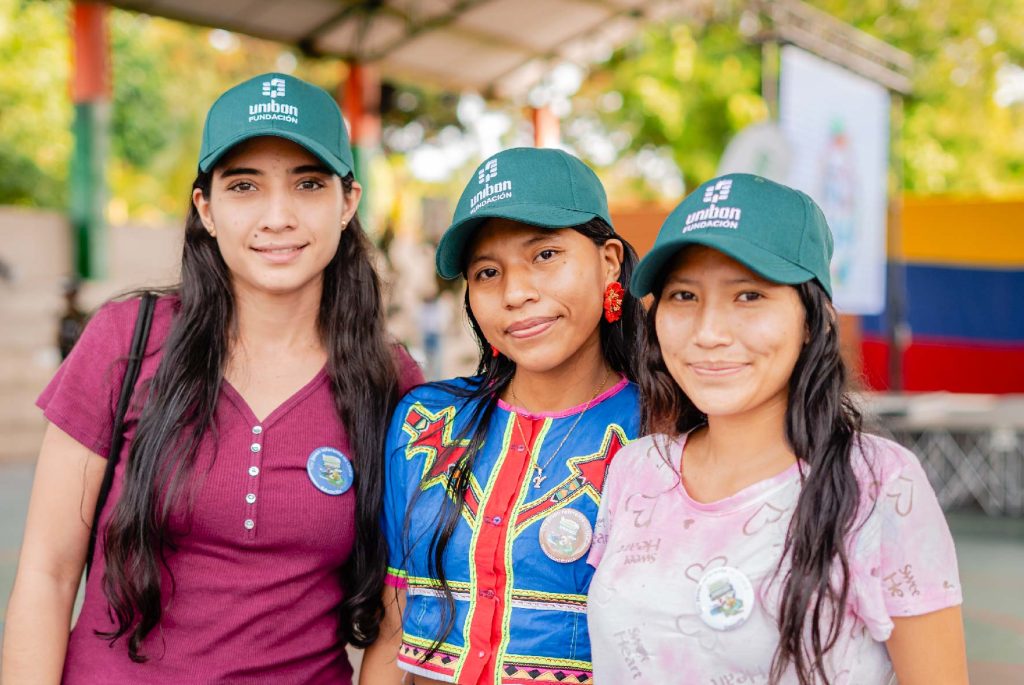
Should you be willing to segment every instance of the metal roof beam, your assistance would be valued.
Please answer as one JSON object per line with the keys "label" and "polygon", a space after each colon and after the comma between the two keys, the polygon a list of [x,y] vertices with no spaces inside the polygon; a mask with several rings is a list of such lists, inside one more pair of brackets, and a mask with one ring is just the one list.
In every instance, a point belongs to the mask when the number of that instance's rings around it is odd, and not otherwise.
{"label": "metal roof beam", "polygon": [[380,49],[376,53],[363,57],[367,61],[375,61],[383,58],[389,53],[394,51],[421,34],[425,32],[442,28],[447,28],[463,14],[469,10],[492,1],[493,0],[461,0],[453,5],[449,12],[437,16],[416,24],[412,24],[407,32],[403,37]]}
{"label": "metal roof beam", "polygon": [[761,41],[775,40],[794,44],[837,64],[877,82],[889,89],[904,94],[911,93],[914,60],[911,55],[799,0],[754,0],[751,4],[768,23],[768,30],[755,37]]}
{"label": "metal roof beam", "polygon": [[[374,17],[387,15],[398,18],[409,27],[417,27],[409,15],[390,4],[385,0],[361,0],[350,4],[301,39],[299,44],[303,51],[312,56],[325,56],[324,51],[320,50],[316,44],[317,40],[348,20],[356,20],[355,15],[360,15],[363,22],[362,33],[365,33]],[[366,55],[362,53],[361,47],[357,45],[355,49],[342,57],[346,59],[362,62],[370,62],[379,58],[378,54]],[[406,36],[410,35],[414,29],[408,28]]]}
{"label": "metal roof beam", "polygon": [[671,4],[679,14],[692,14],[694,10],[706,4],[706,0],[670,0],[664,3],[649,2],[634,6],[624,7],[605,0],[584,0],[589,4],[597,5],[613,10],[611,14],[598,23],[583,29],[564,41],[563,45],[543,53],[534,54],[514,67],[495,77],[484,93],[488,97],[496,97],[498,93],[492,84],[515,73],[534,60],[545,62],[564,57],[563,50],[564,45],[573,43],[581,39],[585,36],[599,32],[601,27],[610,22],[625,18],[638,22],[643,22],[648,18],[648,14],[660,10],[662,6]]}
{"label": "metal roof beam", "polygon": [[[534,54],[505,72],[496,76],[491,83],[497,82],[521,69],[532,61],[536,60],[543,61],[550,61],[557,58],[562,57],[561,46],[545,52]],[[584,36],[592,33],[608,22],[619,18],[625,15],[632,15],[632,10],[625,10],[604,18],[599,22],[580,31],[570,38],[566,39],[562,44],[575,42]],[[494,96],[493,84],[488,87],[487,94],[490,98]]]}

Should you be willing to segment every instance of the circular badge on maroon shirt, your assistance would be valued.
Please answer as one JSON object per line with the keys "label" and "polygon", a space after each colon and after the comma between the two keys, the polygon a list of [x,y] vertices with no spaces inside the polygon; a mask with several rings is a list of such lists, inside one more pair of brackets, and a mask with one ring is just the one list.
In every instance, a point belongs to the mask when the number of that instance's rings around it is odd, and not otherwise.
{"label": "circular badge on maroon shirt", "polygon": [[354,480],[354,470],[351,462],[348,457],[339,450],[332,447],[321,447],[314,450],[309,456],[307,462],[307,473],[314,486],[321,491],[329,495],[342,495],[352,487]]}

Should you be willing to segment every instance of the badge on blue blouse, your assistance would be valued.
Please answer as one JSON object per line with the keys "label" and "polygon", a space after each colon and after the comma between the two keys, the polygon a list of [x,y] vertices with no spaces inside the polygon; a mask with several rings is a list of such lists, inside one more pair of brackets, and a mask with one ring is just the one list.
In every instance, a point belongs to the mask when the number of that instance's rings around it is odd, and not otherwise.
{"label": "badge on blue blouse", "polygon": [[593,529],[587,517],[580,511],[568,507],[564,507],[545,517],[540,529],[539,543],[546,556],[555,561],[562,563],[571,563],[581,558],[589,549],[592,543]]}
{"label": "badge on blue blouse", "polygon": [[721,631],[733,629],[746,621],[752,613],[755,601],[755,595],[751,582],[743,572],[733,567],[723,566],[707,572],[700,579],[697,590],[697,603],[701,620],[711,628]]}
{"label": "badge on blue blouse", "polygon": [[354,480],[354,472],[352,464],[348,457],[338,450],[331,447],[321,447],[314,450],[309,456],[307,463],[307,473],[311,481],[317,489],[329,495],[342,495],[352,487]]}

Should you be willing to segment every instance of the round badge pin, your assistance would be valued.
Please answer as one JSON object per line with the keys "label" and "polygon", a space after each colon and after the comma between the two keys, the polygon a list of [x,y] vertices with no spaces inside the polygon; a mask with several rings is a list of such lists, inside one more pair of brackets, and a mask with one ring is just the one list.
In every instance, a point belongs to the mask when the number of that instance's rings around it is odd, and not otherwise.
{"label": "round badge pin", "polygon": [[582,558],[592,544],[593,530],[588,518],[580,511],[566,507],[547,516],[542,523],[539,534],[540,545],[545,554],[551,559],[560,563],[570,563]]}
{"label": "round badge pin", "polygon": [[329,495],[342,495],[352,487],[354,480],[354,472],[352,464],[348,457],[338,450],[331,447],[321,447],[314,450],[309,456],[307,462],[307,473],[310,480],[317,489]]}
{"label": "round badge pin", "polygon": [[755,601],[755,595],[752,584],[745,574],[734,567],[722,566],[707,572],[700,579],[697,590],[697,603],[701,620],[707,625],[715,630],[724,631],[733,629],[744,623],[752,613]]}

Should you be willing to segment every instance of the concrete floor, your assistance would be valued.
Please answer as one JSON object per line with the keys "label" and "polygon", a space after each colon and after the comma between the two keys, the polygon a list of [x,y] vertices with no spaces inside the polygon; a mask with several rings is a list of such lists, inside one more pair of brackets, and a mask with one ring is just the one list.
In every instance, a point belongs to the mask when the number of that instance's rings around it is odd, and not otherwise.
{"label": "concrete floor", "polygon": [[[964,614],[971,681],[973,685],[1004,685],[1024,682],[1024,519],[993,519],[974,512],[958,512],[949,515],[948,519],[956,541],[960,572],[965,596]],[[13,579],[32,479],[32,466],[25,464],[0,464],[0,617],[4,616]],[[4,625],[0,618],[0,636]]]}

